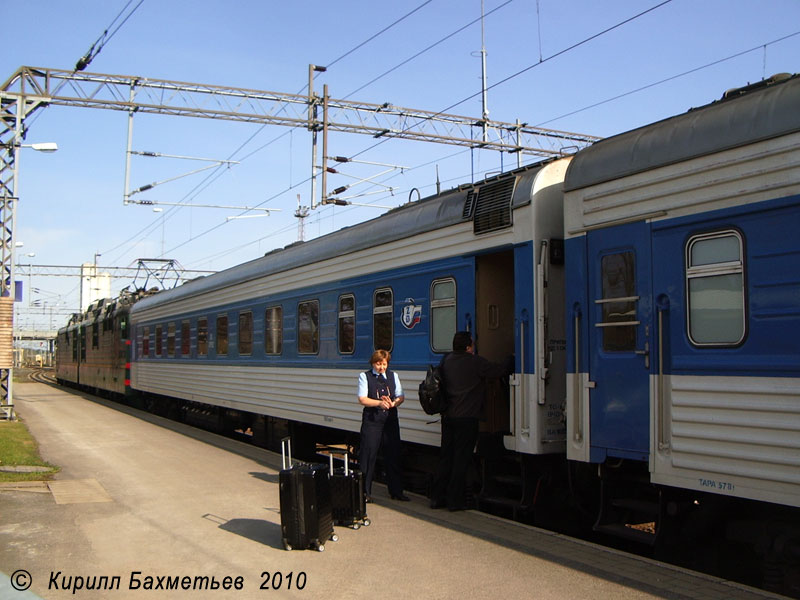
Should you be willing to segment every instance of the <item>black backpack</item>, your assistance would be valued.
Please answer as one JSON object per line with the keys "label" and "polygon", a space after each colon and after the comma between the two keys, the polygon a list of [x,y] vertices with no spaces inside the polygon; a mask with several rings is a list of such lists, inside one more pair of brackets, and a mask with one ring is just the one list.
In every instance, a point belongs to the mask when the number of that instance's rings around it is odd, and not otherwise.
{"label": "black backpack", "polygon": [[419,384],[419,401],[425,413],[429,415],[433,415],[446,412],[447,406],[447,395],[445,389],[442,373],[442,363],[436,366],[429,365],[425,379]]}

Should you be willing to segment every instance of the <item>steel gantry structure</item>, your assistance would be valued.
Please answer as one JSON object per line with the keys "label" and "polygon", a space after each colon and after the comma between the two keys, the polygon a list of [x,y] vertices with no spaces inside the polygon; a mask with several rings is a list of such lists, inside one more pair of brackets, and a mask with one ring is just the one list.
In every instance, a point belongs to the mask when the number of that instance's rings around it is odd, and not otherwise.
{"label": "steel gantry structure", "polygon": [[[134,114],[154,114],[213,119],[304,128],[312,132],[312,208],[316,207],[316,184],[318,175],[322,175],[320,204],[339,203],[326,189],[327,133],[331,131],[371,135],[376,138],[398,138],[514,153],[521,159],[522,155],[545,157],[562,155],[566,147],[573,151],[597,141],[597,137],[529,126],[525,123],[511,123],[401,107],[389,103],[377,104],[329,98],[326,85],[322,96],[315,94],[313,86],[314,73],[324,71],[324,67],[309,65],[308,94],[281,93],[226,86],[179,82],[135,76],[114,75],[22,66],[0,87],[0,201],[0,338],[0,406],[11,407],[12,333],[14,286],[14,236],[20,149],[26,133],[25,121],[33,112],[50,105],[96,108],[128,112],[131,120]],[[320,131],[323,137],[322,160],[318,162],[317,135]]]}
{"label": "steel gantry structure", "polygon": [[[176,261],[169,259],[138,259],[137,266],[122,267],[118,266],[89,266],[89,270],[100,271],[112,278],[121,279],[131,279],[137,288],[147,288],[150,281],[155,279],[163,288],[167,288],[167,283],[171,282],[173,287],[190,279],[216,273],[210,270],[192,270],[182,268]],[[53,265],[39,264],[39,265],[19,263],[15,265],[17,277],[31,276],[68,277],[86,277],[87,265]],[[145,278],[141,286],[136,284],[140,277]]]}

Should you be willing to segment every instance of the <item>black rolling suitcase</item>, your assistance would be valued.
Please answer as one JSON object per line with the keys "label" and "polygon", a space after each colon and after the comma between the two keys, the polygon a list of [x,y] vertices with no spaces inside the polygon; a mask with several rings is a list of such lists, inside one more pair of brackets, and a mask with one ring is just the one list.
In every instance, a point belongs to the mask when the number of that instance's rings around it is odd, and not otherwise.
{"label": "black rolling suitcase", "polygon": [[363,473],[359,470],[350,470],[349,465],[349,456],[348,452],[342,452],[344,459],[344,467],[334,469],[333,460],[335,451],[330,451],[329,462],[330,483],[332,499],[332,511],[333,519],[336,524],[358,529],[361,525],[369,526],[371,522],[367,515],[365,498]]}
{"label": "black rolling suitcase", "polygon": [[337,541],[339,537],[334,534],[333,527],[330,484],[328,469],[324,464],[300,464],[293,466],[291,456],[291,443],[288,437],[281,441],[282,451],[282,469],[279,474],[279,492],[282,541],[286,550],[314,548],[319,551],[323,551],[327,540]]}

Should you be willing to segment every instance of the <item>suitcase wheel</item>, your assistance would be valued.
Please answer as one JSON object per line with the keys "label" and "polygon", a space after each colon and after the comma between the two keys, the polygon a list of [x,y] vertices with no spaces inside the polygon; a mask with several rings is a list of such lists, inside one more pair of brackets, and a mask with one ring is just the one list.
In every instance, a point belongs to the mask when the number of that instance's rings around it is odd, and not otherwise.
{"label": "suitcase wheel", "polygon": [[316,543],[315,542],[315,547],[317,551],[322,552],[326,549],[325,548],[324,544]]}
{"label": "suitcase wheel", "polygon": [[369,518],[365,518],[363,521],[363,525],[365,526],[369,526],[371,524],[371,520]]}
{"label": "suitcase wheel", "polygon": [[330,539],[334,542],[338,542],[339,538],[337,533],[336,535],[335,533],[331,535]]}
{"label": "suitcase wheel", "polygon": [[354,530],[358,530],[360,527],[360,523],[356,522],[357,523],[353,523],[352,527]]}

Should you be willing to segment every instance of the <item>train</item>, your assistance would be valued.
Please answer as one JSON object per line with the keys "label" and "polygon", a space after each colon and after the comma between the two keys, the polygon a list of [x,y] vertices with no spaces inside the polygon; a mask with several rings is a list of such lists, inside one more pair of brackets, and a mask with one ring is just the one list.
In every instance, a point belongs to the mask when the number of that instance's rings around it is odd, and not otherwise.
{"label": "train", "polygon": [[435,462],[441,428],[416,403],[416,386],[448,350],[456,330],[472,331],[478,353],[495,362],[514,355],[514,374],[488,386],[487,406],[475,455],[474,494],[478,506],[537,524],[582,529],[644,547],[694,569],[713,563],[726,575],[800,598],[800,235],[800,76],[784,74],[729,91],[710,104],[597,142],[571,155],[549,159],[410,202],[363,223],[276,250],[254,260],[158,293],[138,293],[93,305],[58,332],[57,373],[58,382],[111,393],[155,411],[240,432],[267,446],[289,432],[310,450],[317,441],[357,443],[362,410],[355,397],[356,379],[374,349],[389,350],[407,396],[400,418],[406,465],[422,471],[421,490]]}

